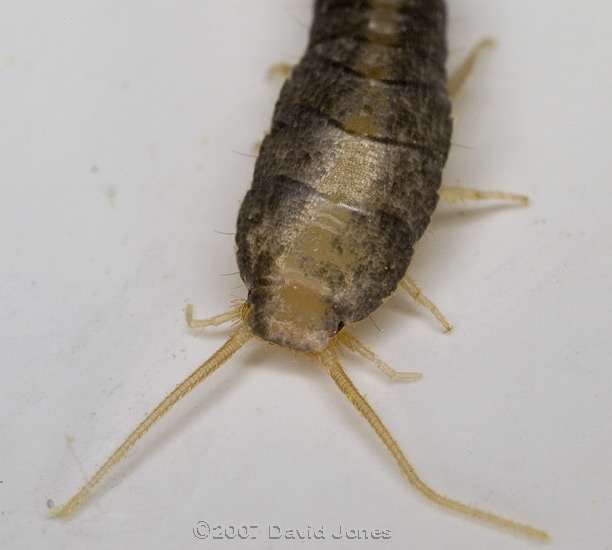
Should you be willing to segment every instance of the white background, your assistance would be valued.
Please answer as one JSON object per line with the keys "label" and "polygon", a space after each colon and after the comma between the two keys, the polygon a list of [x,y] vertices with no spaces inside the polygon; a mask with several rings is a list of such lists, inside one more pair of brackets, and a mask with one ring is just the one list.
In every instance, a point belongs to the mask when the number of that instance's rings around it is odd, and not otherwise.
{"label": "white background", "polygon": [[[185,304],[192,300],[200,317],[222,312],[244,292],[236,272],[232,235],[239,201],[251,182],[253,148],[268,126],[280,82],[266,80],[268,67],[281,61],[296,63],[305,47],[311,12],[310,0],[80,1],[46,2],[4,2],[0,11],[0,361],[2,372],[0,403],[0,543],[5,548],[306,548],[523,549],[541,545],[448,513],[425,500],[409,486],[386,451],[317,364],[288,351],[253,342],[174,409],[103,482],[68,523],[48,518],[47,500],[65,502],[154,405],[226,339],[229,330],[191,331],[182,319]],[[344,364],[422,476],[439,492],[550,531],[552,549],[611,549],[612,425],[610,334],[612,247],[612,108],[612,5],[608,2],[456,0],[449,5],[449,67],[456,66],[478,40],[492,35],[499,45],[483,56],[455,107],[454,147],[445,174],[446,183],[527,193],[532,201],[527,210],[497,203],[442,205],[417,250],[410,273],[456,327],[446,336],[427,312],[400,294],[372,316],[382,333],[368,320],[354,331],[394,368],[423,371],[424,379],[412,385],[390,381],[370,365],[346,355]],[[222,526],[259,525],[256,541],[198,541],[191,532],[199,520]],[[268,525],[290,528],[324,527],[327,539],[302,542],[267,539]],[[330,533],[337,528],[390,529],[389,541],[333,541]]]}

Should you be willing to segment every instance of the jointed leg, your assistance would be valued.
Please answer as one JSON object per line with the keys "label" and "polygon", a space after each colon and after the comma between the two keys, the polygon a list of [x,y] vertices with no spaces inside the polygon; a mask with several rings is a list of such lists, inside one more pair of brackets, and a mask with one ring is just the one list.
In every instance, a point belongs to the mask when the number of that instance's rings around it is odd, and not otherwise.
{"label": "jointed leg", "polygon": [[406,274],[400,282],[401,288],[410,294],[411,297],[419,304],[427,308],[436,318],[444,328],[446,332],[451,332],[452,327],[434,304],[428,298],[423,295],[421,290],[412,279]]}
{"label": "jointed leg", "polygon": [[518,194],[496,191],[483,191],[471,188],[467,188],[452,186],[443,186],[438,190],[439,197],[452,203],[461,200],[479,200],[492,199],[512,201],[517,202],[522,206],[527,206],[529,201],[527,196]]}
{"label": "jointed leg", "polygon": [[[513,201],[520,203],[521,206],[527,206],[528,202],[528,197],[522,195],[511,193],[495,191],[482,191],[474,189],[449,186],[442,186],[439,191],[439,197],[452,202],[459,200],[472,200],[493,199]],[[492,39],[486,38],[481,41],[475,46],[467,57],[448,79],[447,84],[447,89],[451,98],[455,97],[460,91],[471,72],[479,54],[486,48],[493,47],[495,43]]]}
{"label": "jointed leg", "polygon": [[467,57],[451,75],[447,81],[447,90],[451,99],[455,98],[460,91],[471,72],[479,54],[486,48],[492,47],[496,44],[492,38],[487,38],[480,41],[471,51]]}
{"label": "jointed leg", "polygon": [[405,372],[397,371],[388,365],[366,346],[355,337],[347,332],[341,332],[338,336],[339,342],[349,349],[358,353],[365,359],[375,364],[381,371],[392,379],[410,381],[415,381],[422,378],[422,374],[418,372]]}
{"label": "jointed leg", "polygon": [[222,314],[206,319],[193,320],[193,304],[187,304],[185,312],[187,325],[191,328],[201,328],[211,326],[218,326],[227,322],[237,320],[240,316],[240,310],[238,309],[232,310]]}
{"label": "jointed leg", "polygon": [[280,77],[284,82],[290,76],[293,69],[292,65],[286,62],[279,62],[269,67],[267,73],[267,79],[270,80]]}

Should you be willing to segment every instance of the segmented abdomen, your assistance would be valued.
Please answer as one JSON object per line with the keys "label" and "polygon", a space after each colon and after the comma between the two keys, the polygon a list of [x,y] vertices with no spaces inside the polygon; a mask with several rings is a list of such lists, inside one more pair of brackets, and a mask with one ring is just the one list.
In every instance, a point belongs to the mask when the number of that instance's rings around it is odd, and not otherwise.
{"label": "segmented abdomen", "polygon": [[450,107],[446,91],[445,5],[439,0],[317,0],[308,50],[284,85],[275,109],[271,131],[263,142],[255,169],[253,184],[243,202],[238,219],[238,264],[252,303],[265,299],[266,287],[283,281],[308,280],[321,289],[327,303],[345,324],[363,319],[393,292],[408,267],[416,240],[423,234],[436,205],[441,172],[448,153],[451,132]]}

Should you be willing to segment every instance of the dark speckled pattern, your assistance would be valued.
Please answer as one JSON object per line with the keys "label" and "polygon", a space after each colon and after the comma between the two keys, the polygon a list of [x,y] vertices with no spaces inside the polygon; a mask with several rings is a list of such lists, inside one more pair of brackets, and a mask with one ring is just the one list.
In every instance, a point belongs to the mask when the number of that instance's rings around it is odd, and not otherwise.
{"label": "dark speckled pattern", "polygon": [[249,292],[250,314],[246,321],[252,333],[261,338],[304,351],[319,351],[322,344],[308,344],[308,335],[271,336],[268,317],[275,315],[271,295],[296,277],[319,290],[328,310],[319,328],[329,337],[344,325],[361,320],[375,310],[394,291],[409,265],[414,245],[426,229],[437,202],[442,170],[448,154],[451,132],[450,107],[446,90],[445,59],[446,55],[444,3],[438,0],[317,0],[308,49],[284,85],[275,108],[271,131],[264,140],[256,164],[253,183],[240,208],[236,238],[238,266]]}

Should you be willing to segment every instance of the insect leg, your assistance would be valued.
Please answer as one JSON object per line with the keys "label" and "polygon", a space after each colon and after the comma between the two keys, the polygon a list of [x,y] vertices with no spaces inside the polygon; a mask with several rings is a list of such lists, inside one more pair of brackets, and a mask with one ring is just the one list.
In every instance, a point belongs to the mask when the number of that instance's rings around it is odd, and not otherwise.
{"label": "insect leg", "polygon": [[447,90],[450,97],[454,98],[458,95],[467,79],[471,73],[474,65],[478,57],[483,50],[494,46],[495,44],[494,40],[490,38],[485,38],[478,43],[471,51],[466,58],[450,76],[447,81]]}
{"label": "insect leg", "polygon": [[133,445],[160,419],[180,400],[224,363],[249,340],[251,336],[244,325],[241,325],[234,331],[224,345],[173,390],[138,426],[116,450],[83,487],[68,501],[64,505],[55,507],[51,512],[52,515],[67,519],[100,481],[126,454]]}
{"label": "insect leg", "polygon": [[207,319],[201,319],[193,320],[193,304],[187,304],[185,312],[186,320],[187,323],[190,328],[201,328],[211,326],[218,326],[227,322],[237,320],[240,316],[240,309],[235,309],[219,315],[217,315]]}
{"label": "insect leg", "polygon": [[533,527],[510,520],[451,499],[436,492],[427,485],[420,479],[392,436],[381,420],[347,375],[332,349],[328,348],[317,356],[337,386],[372,428],[393,457],[411,485],[426,497],[437,504],[453,511],[523,535],[546,541],[550,538],[547,533]]}
{"label": "insect leg", "polygon": [[281,77],[282,81],[286,80],[290,76],[293,69],[292,65],[286,62],[280,62],[270,66],[267,71],[266,76],[268,80],[272,80]]}
{"label": "insect leg", "polygon": [[527,196],[518,194],[496,191],[483,191],[471,188],[467,188],[451,186],[442,186],[438,192],[439,197],[453,203],[459,200],[474,200],[493,199],[517,202],[522,206],[527,206],[529,201]]}
{"label": "insect leg", "polygon": [[342,332],[338,334],[338,341],[350,350],[358,353],[365,359],[375,364],[381,371],[392,379],[410,381],[415,381],[422,378],[422,374],[418,372],[405,372],[397,371],[388,365],[366,346],[355,337],[347,332]]}
{"label": "insect leg", "polygon": [[423,295],[421,289],[416,284],[413,279],[406,274],[403,279],[399,283],[402,289],[409,293],[412,298],[419,304],[427,308],[431,312],[444,328],[445,332],[451,332],[452,327],[445,318],[443,314],[439,310],[428,298]]}

